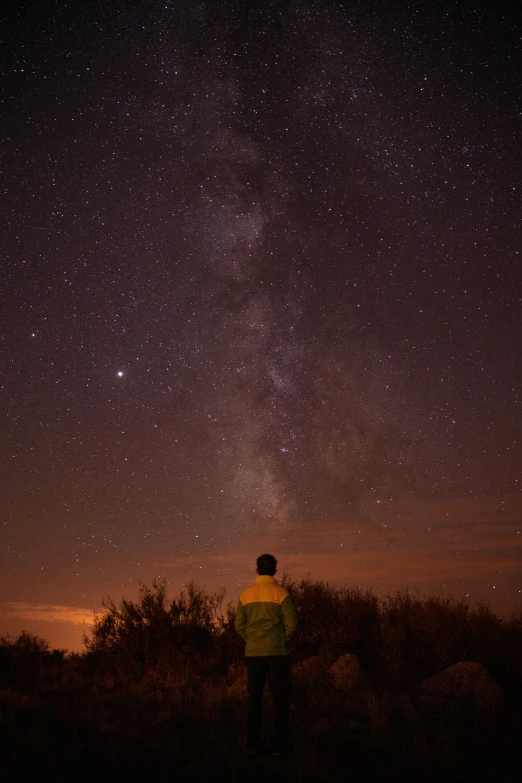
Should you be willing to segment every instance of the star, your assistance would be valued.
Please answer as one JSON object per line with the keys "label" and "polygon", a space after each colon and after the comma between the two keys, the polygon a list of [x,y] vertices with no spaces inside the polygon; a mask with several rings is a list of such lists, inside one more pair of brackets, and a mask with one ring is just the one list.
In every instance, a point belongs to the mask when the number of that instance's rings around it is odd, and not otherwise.
{"label": "star", "polygon": [[[312,577],[398,588],[416,579],[436,591],[454,573],[459,596],[490,596],[504,613],[519,609],[521,438],[517,437],[522,379],[518,223],[521,214],[514,185],[520,171],[515,120],[517,109],[513,18],[479,12],[463,26],[460,11],[439,14],[437,4],[423,3],[416,19],[408,9],[374,20],[357,4],[303,0],[298,17],[280,18],[270,1],[255,4],[263,24],[249,24],[248,4],[221,2],[217,19],[224,32],[217,47],[210,23],[192,37],[192,19],[175,3],[151,3],[147,15],[124,17],[126,47],[115,46],[123,22],[116,10],[107,10],[101,25],[78,3],[72,28],[66,15],[30,14],[10,27],[8,90],[9,153],[4,170],[9,221],[3,228],[10,255],[2,311],[8,372],[2,392],[8,415],[3,422],[0,462],[9,461],[8,506],[10,587],[3,600],[15,600],[20,583],[34,602],[53,605],[59,583],[77,606],[93,604],[126,579],[150,581],[159,558],[176,584],[191,577],[186,558],[205,547],[204,581],[211,590],[222,581],[222,563],[229,563],[228,589],[235,592],[241,552],[278,550],[282,529],[287,537],[281,567],[306,544]],[[351,537],[368,561],[343,561]],[[85,546],[79,578],[76,549],[87,533],[93,548]],[[26,570],[27,541],[34,542],[35,565]],[[406,543],[416,550],[405,572],[402,561]],[[495,587],[489,581],[497,562],[504,569]],[[0,610],[0,637],[11,628]],[[129,71],[127,48],[136,53]]]}

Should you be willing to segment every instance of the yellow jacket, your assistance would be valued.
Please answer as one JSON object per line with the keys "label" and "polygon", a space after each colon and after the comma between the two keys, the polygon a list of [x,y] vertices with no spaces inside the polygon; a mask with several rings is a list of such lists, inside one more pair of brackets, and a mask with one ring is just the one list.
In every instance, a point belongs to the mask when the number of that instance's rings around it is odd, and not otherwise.
{"label": "yellow jacket", "polygon": [[235,617],[235,628],[238,633],[246,642],[245,656],[280,656],[287,655],[287,644],[295,632],[297,621],[295,607],[286,589],[281,586],[272,576],[262,575],[256,577],[256,582],[241,593],[238,604]]}

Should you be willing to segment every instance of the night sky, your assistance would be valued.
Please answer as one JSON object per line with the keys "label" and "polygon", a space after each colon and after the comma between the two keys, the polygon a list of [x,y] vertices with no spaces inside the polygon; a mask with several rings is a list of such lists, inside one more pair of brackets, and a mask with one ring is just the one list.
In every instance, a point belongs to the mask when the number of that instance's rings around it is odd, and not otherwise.
{"label": "night sky", "polygon": [[26,628],[64,646],[79,647],[84,624],[105,595],[135,597],[139,582],[166,577],[173,595],[192,577],[212,590],[226,584],[231,601],[252,578],[254,557],[272,551],[285,571],[373,589],[380,594],[407,586],[485,599],[505,613],[521,605],[522,503],[520,193],[520,17],[500,3],[284,2],[116,1],[109,3],[25,3],[3,24],[2,141],[2,395],[0,633]]}

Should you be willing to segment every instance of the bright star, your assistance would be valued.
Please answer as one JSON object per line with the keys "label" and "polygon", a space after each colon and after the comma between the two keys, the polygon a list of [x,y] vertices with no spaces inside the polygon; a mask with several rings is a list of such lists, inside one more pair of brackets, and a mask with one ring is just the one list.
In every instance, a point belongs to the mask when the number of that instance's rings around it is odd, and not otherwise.
{"label": "bright star", "polygon": [[118,371],[117,373],[118,377],[123,377],[124,374],[123,371]]}

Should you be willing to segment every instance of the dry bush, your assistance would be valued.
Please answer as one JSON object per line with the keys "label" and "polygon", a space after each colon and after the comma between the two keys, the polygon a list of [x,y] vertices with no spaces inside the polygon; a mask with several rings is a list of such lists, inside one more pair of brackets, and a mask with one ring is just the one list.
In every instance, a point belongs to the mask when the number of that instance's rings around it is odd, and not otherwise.
{"label": "dry bush", "polygon": [[504,675],[509,686],[513,699],[520,704],[522,700],[522,608],[511,614],[511,616],[504,626],[504,636],[502,646],[502,662],[505,668],[499,679]]}
{"label": "dry bush", "polygon": [[[376,770],[375,780],[447,780],[458,750],[467,774],[470,761],[478,771],[486,761],[495,772],[500,763],[519,752],[521,679],[522,611],[505,620],[497,618],[484,603],[471,606],[462,601],[440,595],[422,598],[405,590],[381,601],[370,591],[334,587],[307,577],[299,581],[283,578],[296,604],[299,626],[290,651],[296,668],[292,722],[299,762],[308,775],[304,780],[334,779],[339,760],[361,770],[361,779],[368,780],[368,768]],[[0,680],[10,683],[0,690],[0,715],[8,752],[1,761],[12,779],[76,780],[78,757],[83,759],[82,779],[94,779],[102,768],[107,777],[137,779],[172,779],[204,780],[218,769],[218,759],[229,765],[229,778],[240,780],[246,698],[244,646],[234,630],[234,610],[221,593],[210,595],[194,584],[173,600],[168,600],[164,582],[142,587],[136,601],[107,602],[81,655],[52,654],[46,641],[28,634],[0,639]],[[496,735],[476,743],[475,721],[469,723],[470,736],[454,731],[454,721],[430,721],[421,712],[415,688],[419,681],[460,660],[475,660],[484,664],[512,697]],[[335,688],[326,669],[344,653],[355,653],[363,666],[366,687],[360,702]]]}
{"label": "dry bush", "polygon": [[288,589],[296,606],[298,618],[298,628],[292,644],[292,657],[296,662],[320,654],[327,661],[331,661],[348,652],[356,654],[363,664],[369,665],[378,654],[380,647],[380,639],[378,599],[371,591],[363,591],[357,588],[336,588],[321,580],[312,580],[309,575],[297,582],[285,575],[281,583]]}
{"label": "dry bush", "polygon": [[167,583],[154,581],[151,588],[141,584],[137,602],[123,598],[118,606],[111,598],[104,601],[105,614],[97,616],[90,636],[84,635],[84,642],[91,665],[96,669],[110,672],[119,677],[139,681],[153,672],[161,679],[168,681],[178,681],[199,670],[204,671],[206,662],[210,659],[216,660],[216,638],[226,632],[231,612],[229,607],[223,607],[224,591],[212,595],[192,582],[172,602],[167,600]]}
{"label": "dry bush", "polygon": [[386,597],[381,603],[380,618],[383,648],[380,663],[382,674],[393,681],[402,684],[415,683],[460,661],[471,660],[481,663],[491,671],[502,668],[501,662],[506,653],[505,644],[505,622],[494,614],[486,604],[478,602],[473,608],[463,600],[440,594],[421,598],[406,590]]}
{"label": "dry bush", "polygon": [[64,660],[65,650],[51,650],[47,640],[23,630],[17,637],[7,635],[0,637],[0,685],[20,689],[34,687],[37,682],[56,673]]}

